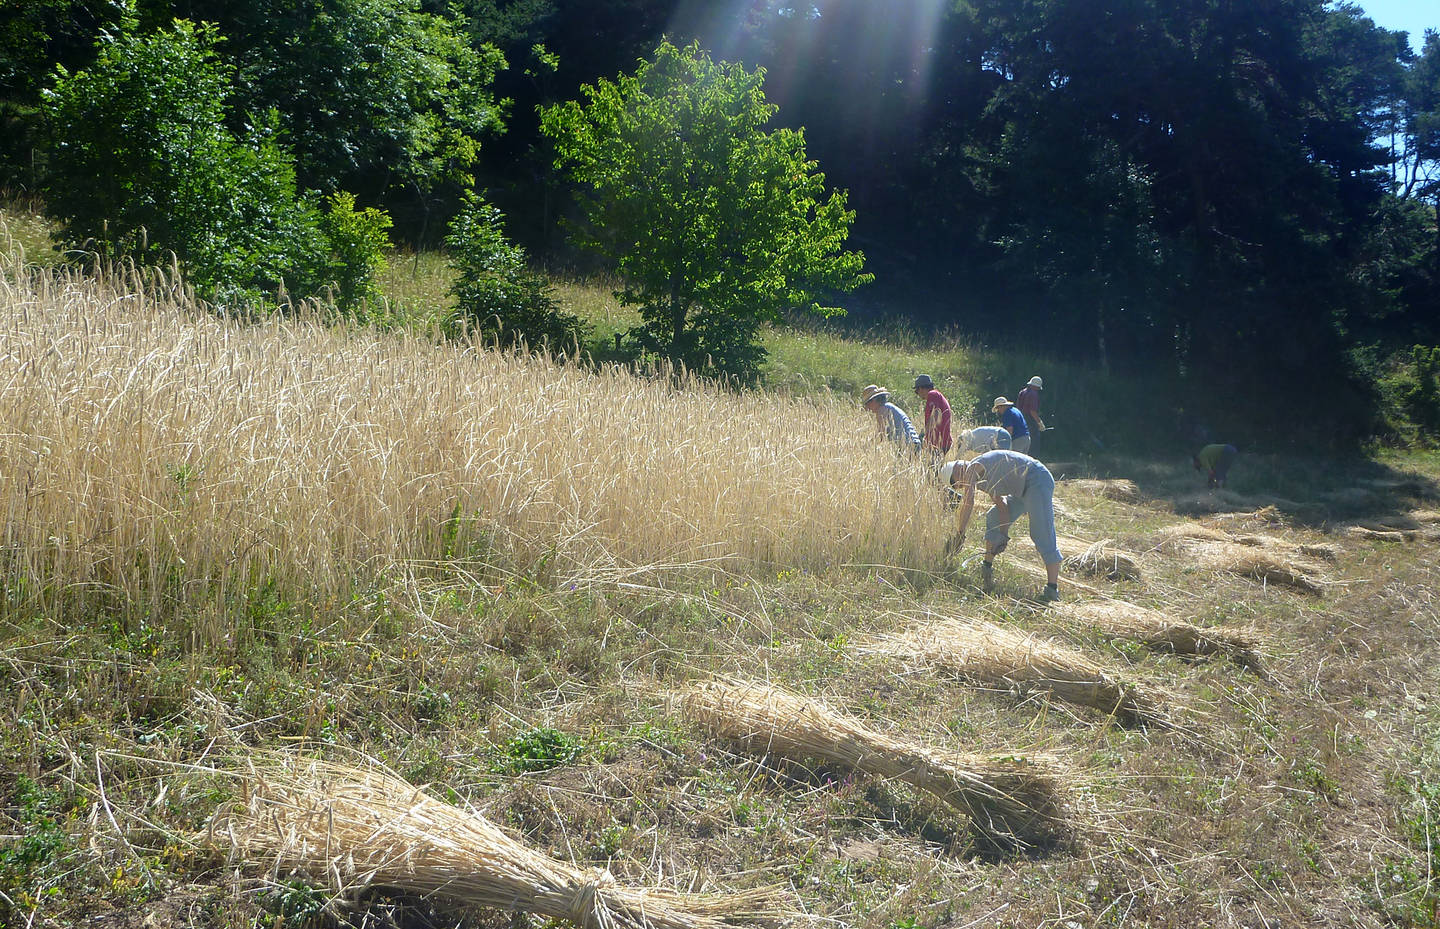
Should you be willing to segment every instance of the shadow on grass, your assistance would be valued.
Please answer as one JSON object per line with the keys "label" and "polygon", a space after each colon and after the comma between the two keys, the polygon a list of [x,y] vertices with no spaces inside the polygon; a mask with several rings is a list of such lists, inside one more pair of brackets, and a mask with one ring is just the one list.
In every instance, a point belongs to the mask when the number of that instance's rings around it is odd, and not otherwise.
{"label": "shadow on grass", "polygon": [[1225,488],[1207,488],[1205,476],[1195,471],[1187,459],[1161,460],[1114,455],[1081,456],[1049,465],[1058,478],[1127,479],[1137,484],[1144,498],[1181,516],[1199,517],[1267,511],[1274,521],[1324,531],[1356,525],[1375,530],[1411,531],[1425,527],[1411,515],[1416,509],[1435,508],[1440,500],[1440,482],[1434,477],[1371,458],[1329,458],[1271,455],[1248,455],[1242,451],[1235,463]]}

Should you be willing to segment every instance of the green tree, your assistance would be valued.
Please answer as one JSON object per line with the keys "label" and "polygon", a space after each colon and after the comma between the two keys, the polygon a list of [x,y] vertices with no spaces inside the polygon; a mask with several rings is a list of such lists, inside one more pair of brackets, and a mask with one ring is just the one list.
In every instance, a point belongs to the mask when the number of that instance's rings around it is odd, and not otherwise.
{"label": "green tree", "polygon": [[291,158],[279,145],[277,120],[273,112],[254,122],[243,139],[225,129],[230,72],[213,51],[218,38],[212,27],[176,20],[170,28],[141,37],[125,32],[106,38],[93,67],[70,74],[62,68],[45,100],[51,140],[45,190],[47,211],[62,222],[61,241],[153,264],[173,252],[181,261],[189,279],[204,296],[217,299],[252,298],[282,291],[304,298],[338,285],[341,302],[366,295],[363,281],[373,269],[384,240],[382,218],[354,210],[353,201],[333,200],[328,216],[313,196],[298,193]]}
{"label": "green tree", "polygon": [[626,282],[620,300],[639,307],[644,324],[632,332],[643,347],[703,373],[753,377],[765,354],[758,342],[759,326],[796,310],[830,317],[844,311],[820,303],[826,293],[851,290],[872,278],[863,272],[863,254],[843,249],[854,215],[840,190],[825,198],[824,176],[806,156],[802,131],[763,129],[776,110],[764,100],[762,70],[748,71],[738,64],[713,62],[695,43],[683,49],[664,41],[635,74],[582,87],[583,98],[544,109],[541,131],[555,143],[556,161],[579,184],[587,223],[580,241],[611,259]]}
{"label": "green tree", "polygon": [[561,311],[545,279],[527,268],[524,250],[505,239],[500,211],[472,195],[452,222],[446,241],[456,279],[451,292],[456,299],[459,320],[506,348],[526,345],[558,352],[569,350],[584,338],[586,327],[578,317]]}
{"label": "green tree", "polygon": [[483,133],[501,128],[504,103],[494,98],[490,88],[505,59],[495,47],[471,45],[465,23],[450,16],[423,12],[419,0],[199,0],[139,0],[143,21],[159,25],[177,17],[214,23],[226,41],[221,53],[233,67],[235,115],[278,110],[301,185],[329,194],[340,189],[353,190],[372,203],[388,192],[426,193],[447,180],[468,184]]}

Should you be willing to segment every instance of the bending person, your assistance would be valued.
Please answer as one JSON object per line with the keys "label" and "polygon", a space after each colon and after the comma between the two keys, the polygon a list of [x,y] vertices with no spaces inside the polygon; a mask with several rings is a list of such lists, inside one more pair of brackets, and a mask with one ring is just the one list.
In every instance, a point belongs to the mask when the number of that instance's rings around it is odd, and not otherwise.
{"label": "bending person", "polygon": [[1045,566],[1048,583],[1036,599],[1045,603],[1059,600],[1058,575],[1062,559],[1057,544],[1053,507],[1054,478],[1043,464],[1027,455],[1009,450],[991,450],[968,462],[954,462],[945,466],[940,473],[961,496],[957,546],[963,543],[973,512],[977,490],[989,495],[994,503],[986,515],[985,547],[981,581],[987,591],[993,584],[993,559],[1008,546],[1011,525],[1020,517],[1029,515],[1029,535]]}
{"label": "bending person", "polygon": [[956,451],[961,454],[972,452],[983,452],[998,448],[1003,449],[1011,449],[1011,437],[1009,431],[1000,426],[982,426],[960,432]]}
{"label": "bending person", "polygon": [[919,452],[921,440],[907,414],[890,400],[888,390],[873,384],[865,387],[862,393],[861,405],[875,416],[878,429],[885,437],[900,446],[914,452]]}
{"label": "bending person", "polygon": [[1207,485],[1211,488],[1225,488],[1229,471],[1238,455],[1238,449],[1232,444],[1209,444],[1192,457],[1194,469],[1207,473]]}

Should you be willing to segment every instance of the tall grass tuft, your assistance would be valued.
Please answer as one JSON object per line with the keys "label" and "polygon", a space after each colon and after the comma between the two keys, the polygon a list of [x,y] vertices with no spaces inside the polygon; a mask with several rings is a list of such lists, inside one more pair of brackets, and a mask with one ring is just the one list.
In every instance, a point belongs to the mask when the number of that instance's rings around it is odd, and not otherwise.
{"label": "tall grass tuft", "polygon": [[824,567],[853,562],[938,570],[945,519],[927,471],[876,441],[873,420],[850,403],[729,392],[682,377],[638,378],[616,368],[588,369],[405,333],[333,328],[302,318],[240,322],[205,312],[173,275],[38,270],[11,259],[0,268],[0,503],[3,508],[3,569],[10,594],[0,609],[104,606],[151,619],[227,607],[262,588],[316,597],[345,596],[381,577],[443,572],[468,579],[521,576],[542,584],[587,584],[640,574]]}

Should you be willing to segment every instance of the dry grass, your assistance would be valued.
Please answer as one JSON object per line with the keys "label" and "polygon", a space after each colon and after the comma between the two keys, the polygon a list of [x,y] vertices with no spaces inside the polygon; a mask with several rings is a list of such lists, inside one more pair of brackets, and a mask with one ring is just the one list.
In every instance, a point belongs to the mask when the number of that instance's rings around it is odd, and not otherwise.
{"label": "dry grass", "polygon": [[1197,523],[1187,522],[1164,527],[1151,534],[1148,539],[1156,549],[1172,553],[1183,552],[1189,543],[1196,541],[1231,542],[1231,536],[1221,530]]}
{"label": "dry grass", "polygon": [[1396,543],[1404,543],[1412,534],[1405,531],[1389,529],[1377,529],[1365,526],[1348,526],[1344,532],[1349,537],[1362,540]]}
{"label": "dry grass", "polygon": [[1101,577],[1114,581],[1125,580],[1137,581],[1143,578],[1139,562],[1132,554],[1113,547],[1114,539],[1103,539],[1090,543],[1071,538],[1061,538],[1060,544],[1064,550],[1080,549],[1079,553],[1066,557],[1063,562],[1063,568],[1086,576]]}
{"label": "dry grass", "polygon": [[806,569],[856,562],[937,570],[947,520],[926,471],[875,441],[873,425],[849,403],[803,401],[632,376],[617,369],[596,371],[419,338],[274,318],[250,325],[203,313],[170,280],[47,274],[10,266],[0,278],[0,411],[12,427],[0,436],[0,494],[10,575],[28,578],[28,592],[95,590],[152,615],[203,612],[263,583],[335,597],[383,573],[406,575],[443,563],[471,578],[520,574],[579,584],[669,570],[717,572],[774,564]]}
{"label": "dry grass", "polygon": [[1030,634],[1020,633],[985,621],[943,620],[915,625],[899,637],[880,640],[879,650],[905,660],[920,660],[981,684],[1023,694],[1044,693],[1071,704],[1089,707],[1132,723],[1166,723],[1165,700],[1160,691],[1129,682],[1080,652]]}
{"label": "dry grass", "polygon": [[1143,496],[1136,482],[1126,479],[1073,479],[1058,482],[1057,489],[1063,492],[1070,491],[1089,496],[1096,496],[1115,501],[1134,505],[1143,502]]}
{"label": "dry grass", "polygon": [[1324,543],[1296,542],[1272,535],[1251,533],[1235,534],[1214,526],[1194,523],[1184,523],[1161,529],[1151,536],[1152,540],[1158,540],[1158,546],[1176,552],[1183,552],[1186,543],[1195,540],[1229,543],[1257,548],[1281,557],[1301,555],[1335,562],[1341,552],[1336,545]]}
{"label": "dry grass", "polygon": [[416,787],[383,770],[316,761],[285,760],[249,768],[241,798],[218,811],[204,839],[211,846],[228,850],[243,868],[267,868],[279,878],[296,871],[340,896],[376,886],[422,895],[438,895],[465,906],[490,907],[566,920],[583,929],[718,929],[731,921],[778,917],[775,892],[767,891],[705,895],[619,885],[605,869],[582,870],[534,851],[478,814],[437,801]]}
{"label": "dry grass", "polygon": [[1067,832],[1061,797],[1061,779],[1053,761],[1006,755],[961,754],[946,752],[883,734],[818,702],[763,684],[713,681],[690,688],[681,697],[684,714],[720,736],[759,754],[774,753],[794,759],[818,759],[856,770],[909,783],[963,812],[986,839],[1004,846],[1026,848],[1052,845]]}
{"label": "dry grass", "polygon": [[1327,583],[1320,565],[1254,547],[1224,542],[1196,541],[1185,547],[1183,554],[1204,569],[1224,572],[1290,587],[1317,596],[1324,593]]}
{"label": "dry grass", "polygon": [[1164,528],[1150,535],[1149,539],[1156,549],[1187,559],[1205,569],[1226,572],[1295,588],[1314,595],[1323,594],[1327,582],[1321,566],[1302,557],[1307,554],[1313,557],[1335,557],[1334,547],[1322,545],[1304,546],[1273,537],[1260,535],[1233,536],[1218,529],[1195,523],[1184,523]]}
{"label": "dry grass", "polygon": [[1263,661],[1259,652],[1261,637],[1251,628],[1223,627],[1201,628],[1190,623],[1171,619],[1160,612],[1113,600],[1064,603],[1058,610],[1060,615],[1087,625],[1106,636],[1138,640],[1153,650],[1185,656],[1202,656],[1223,655],[1246,667],[1262,671]]}

